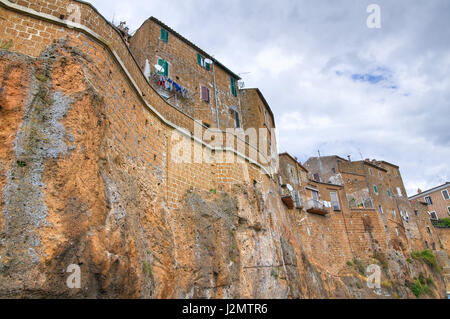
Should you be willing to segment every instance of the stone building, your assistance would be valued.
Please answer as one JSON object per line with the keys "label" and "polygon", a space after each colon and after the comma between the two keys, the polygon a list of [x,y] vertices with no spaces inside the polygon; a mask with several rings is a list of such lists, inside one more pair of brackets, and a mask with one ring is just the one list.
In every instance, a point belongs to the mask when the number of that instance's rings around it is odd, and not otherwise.
{"label": "stone building", "polygon": [[[310,172],[311,178],[324,182],[331,182],[344,186],[346,198],[350,212],[355,213],[370,214],[385,232],[383,241],[378,241],[387,247],[391,246],[400,249],[404,252],[409,249],[415,248],[419,249],[425,246],[426,238],[420,233],[416,218],[420,217],[415,214],[416,210],[412,206],[409,201],[398,166],[384,161],[371,160],[357,161],[346,160],[338,156],[327,156],[323,157],[313,157],[307,160],[304,165]],[[429,248],[439,249],[438,245],[429,243]]]}
{"label": "stone building", "polygon": [[418,190],[418,194],[417,194],[408,198],[411,200],[417,200],[426,204],[428,213],[430,214],[430,218],[434,220],[446,218],[450,217],[450,181],[444,184],[425,191]]}
{"label": "stone building", "polygon": [[[320,208],[289,209],[281,197],[278,177],[268,173],[264,166],[248,157],[234,146],[219,149],[209,140],[192,138],[197,119],[206,127],[235,128],[239,118],[247,124],[240,95],[251,91],[239,90],[230,78],[237,76],[199,49],[195,48],[165,26],[153,20],[147,21],[135,37],[128,39],[88,2],[69,0],[0,0],[0,118],[2,125],[0,138],[0,297],[7,298],[244,298],[374,298],[387,297],[416,298],[406,283],[423,273],[437,284],[431,289],[438,298],[444,295],[442,275],[420,261],[407,262],[398,245],[387,245],[383,221],[375,208],[349,209],[344,174],[342,186],[336,181],[308,179],[308,171],[293,161],[302,176],[298,187],[305,203],[324,203]],[[223,152],[235,159],[232,163],[206,162],[181,164],[173,159],[180,143],[172,138],[173,131],[181,131],[190,149],[208,149],[212,158]],[[375,253],[388,270],[383,276],[390,284],[383,286],[382,295],[367,286],[366,267],[374,262]],[[82,279],[80,289],[67,286],[70,265],[78,265]],[[188,90],[174,92],[164,86],[167,79]],[[76,8],[81,15],[75,24],[67,8]],[[337,192],[341,211],[330,206],[334,197]],[[358,258],[358,270],[348,264],[352,258]],[[214,95],[214,76],[216,80],[217,110]],[[293,184],[286,175],[282,185]],[[234,105],[240,117],[232,115]],[[207,58],[215,63],[208,68]],[[383,262],[382,253],[390,257]]]}
{"label": "stone building", "polygon": [[[209,54],[156,18],[152,17],[143,23],[130,40],[130,48],[142,70],[146,70],[146,64],[149,71],[148,78],[150,83],[168,102],[195,119],[201,121],[205,126],[223,129],[231,127],[241,128],[242,114],[239,96],[238,82],[241,78]],[[158,70],[157,65],[163,68]]]}

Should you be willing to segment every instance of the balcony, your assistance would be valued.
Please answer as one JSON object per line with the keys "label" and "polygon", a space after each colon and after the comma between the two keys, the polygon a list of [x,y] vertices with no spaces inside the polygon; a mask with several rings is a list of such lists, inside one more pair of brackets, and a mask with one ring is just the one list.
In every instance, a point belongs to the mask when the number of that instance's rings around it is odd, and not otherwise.
{"label": "balcony", "polygon": [[294,209],[294,208],[298,209],[302,209],[304,207],[303,206],[299,193],[289,189],[286,185],[282,185],[281,192],[281,198],[284,204],[290,209]]}
{"label": "balcony", "polygon": [[330,212],[330,208],[327,202],[322,201],[313,199],[309,199],[306,203],[306,209],[308,213],[316,214],[318,215],[325,216],[329,214]]}

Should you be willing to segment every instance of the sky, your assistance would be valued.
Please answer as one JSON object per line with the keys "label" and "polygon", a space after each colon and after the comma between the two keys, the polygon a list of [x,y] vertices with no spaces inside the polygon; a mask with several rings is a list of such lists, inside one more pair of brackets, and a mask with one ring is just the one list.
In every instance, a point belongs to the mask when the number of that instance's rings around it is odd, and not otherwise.
{"label": "sky", "polygon": [[[154,16],[203,49],[243,78],[246,87],[259,87],[275,114],[279,152],[288,152],[303,162],[313,155],[338,155],[345,158],[350,155],[353,160],[370,159],[384,160],[399,165],[408,196],[416,194],[418,188],[425,190],[450,181],[450,1],[446,0],[277,0],[213,0],[180,0],[162,1],[136,0],[127,2],[115,0],[90,0],[105,18],[116,23],[126,20],[131,31],[136,30],[149,16]],[[368,28],[367,21],[372,12],[366,12],[370,4],[377,4],[380,9],[380,28]]]}

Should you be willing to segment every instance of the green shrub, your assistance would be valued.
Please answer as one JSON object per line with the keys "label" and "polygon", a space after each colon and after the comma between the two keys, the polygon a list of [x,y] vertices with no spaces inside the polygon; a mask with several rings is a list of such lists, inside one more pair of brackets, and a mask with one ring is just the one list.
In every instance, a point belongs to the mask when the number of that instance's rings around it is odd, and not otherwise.
{"label": "green shrub", "polygon": [[351,261],[347,261],[346,264],[351,267],[353,266],[353,263]]}
{"label": "green shrub", "polygon": [[432,251],[430,250],[425,250],[421,251],[416,251],[411,253],[411,257],[417,260],[425,262],[427,264],[435,270],[438,271],[440,270],[437,261],[436,257]]}

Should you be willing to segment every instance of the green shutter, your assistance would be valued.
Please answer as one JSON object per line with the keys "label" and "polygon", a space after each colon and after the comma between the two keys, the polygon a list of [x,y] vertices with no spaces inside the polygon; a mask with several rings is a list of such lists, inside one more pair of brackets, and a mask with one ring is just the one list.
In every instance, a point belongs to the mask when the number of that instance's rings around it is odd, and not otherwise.
{"label": "green shutter", "polygon": [[207,71],[210,71],[211,65],[207,63],[205,63],[205,67]]}
{"label": "green shutter", "polygon": [[237,96],[236,85],[235,79],[232,77],[230,77],[230,82],[231,92],[233,96]]}
{"label": "green shutter", "polygon": [[167,76],[169,75],[169,66],[168,62],[162,59],[158,58],[158,65],[162,66],[164,68],[164,72],[163,73],[157,72],[160,74]]}
{"label": "green shutter", "polygon": [[388,195],[391,199],[391,194],[389,190],[387,190]]}
{"label": "green shutter", "polygon": [[164,61],[164,74],[167,78],[169,75],[169,65],[167,61]]}
{"label": "green shutter", "polygon": [[377,194],[378,194],[378,190],[376,185],[374,185],[373,188],[374,188],[374,192]]}
{"label": "green shutter", "polygon": [[197,59],[198,65],[200,65],[201,67],[202,56],[199,54],[197,54]]}
{"label": "green shutter", "polygon": [[161,27],[160,34],[160,39],[165,42],[168,42],[168,31],[162,28]]}

